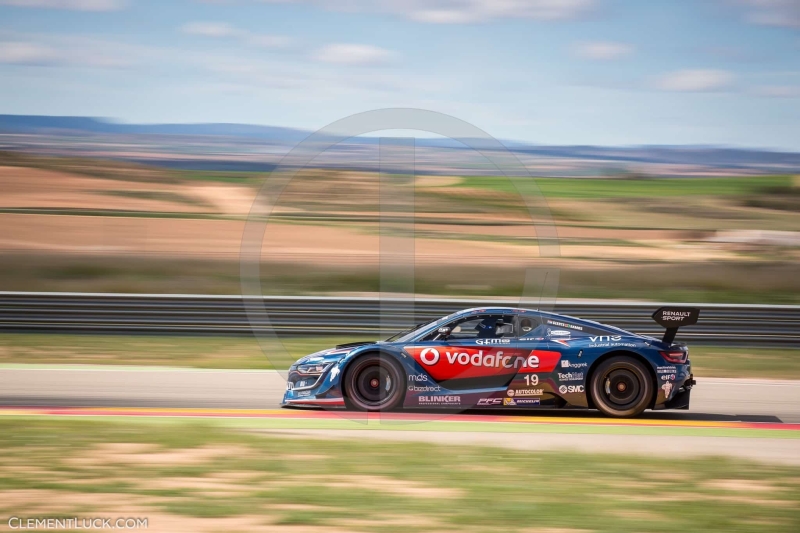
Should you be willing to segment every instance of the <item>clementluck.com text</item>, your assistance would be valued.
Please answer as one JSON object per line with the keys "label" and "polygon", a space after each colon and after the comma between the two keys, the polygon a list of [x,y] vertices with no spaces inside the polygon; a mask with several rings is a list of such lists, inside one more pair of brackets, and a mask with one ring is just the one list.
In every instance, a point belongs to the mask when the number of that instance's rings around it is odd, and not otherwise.
{"label": "clementluck.com text", "polygon": [[95,517],[79,518],[75,517],[71,518],[59,518],[9,517],[8,522],[8,528],[14,530],[60,529],[69,530],[90,530],[113,529],[127,530],[134,529],[148,529],[148,518],[135,518],[129,517],[117,518]]}

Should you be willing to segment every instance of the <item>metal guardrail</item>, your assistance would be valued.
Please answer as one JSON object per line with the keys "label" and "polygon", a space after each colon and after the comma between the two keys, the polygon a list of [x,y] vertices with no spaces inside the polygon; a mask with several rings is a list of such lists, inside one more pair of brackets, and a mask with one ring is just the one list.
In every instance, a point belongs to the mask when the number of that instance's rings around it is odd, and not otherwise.
{"label": "metal guardrail", "polygon": [[[270,323],[251,323],[245,310],[244,298],[237,296],[100,294],[80,293],[32,293],[0,292],[0,331],[13,332],[202,335],[251,335],[253,331],[274,330],[278,335],[293,336],[335,335],[340,336],[378,336],[381,328],[400,329],[411,323],[439,317],[464,308],[496,306],[529,307],[518,302],[495,300],[415,299],[411,316],[411,302],[395,299],[316,297],[266,297],[262,299]],[[746,346],[800,346],[800,306],[735,305],[719,304],[688,304],[702,308],[699,324],[680,330],[677,340],[693,344],[712,344]],[[649,318],[660,303],[605,301],[576,301],[564,300],[546,309],[616,326],[631,331],[660,337],[664,331]]]}

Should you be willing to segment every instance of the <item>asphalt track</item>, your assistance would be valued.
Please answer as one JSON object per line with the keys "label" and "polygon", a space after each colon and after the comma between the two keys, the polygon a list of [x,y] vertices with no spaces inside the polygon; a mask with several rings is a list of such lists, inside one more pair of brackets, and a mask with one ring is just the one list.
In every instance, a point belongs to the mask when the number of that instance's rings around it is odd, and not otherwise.
{"label": "asphalt track", "polygon": [[661,454],[667,449],[679,455],[724,455],[800,466],[800,381],[716,379],[698,377],[690,411],[649,411],[636,420],[610,420],[593,411],[573,410],[530,412],[476,412],[458,413],[422,412],[370,415],[351,413],[276,409],[286,384],[276,371],[197,370],[172,368],[8,365],[0,367],[0,416],[34,417],[57,416],[102,418],[161,417],[197,418],[277,435],[302,436],[309,438],[373,438],[397,441],[412,440],[451,445],[476,444],[531,450],[567,449],[599,452]]}
{"label": "asphalt track", "polygon": [[[161,407],[231,409],[274,409],[278,407],[285,388],[284,378],[277,371],[240,370],[212,370],[154,367],[143,367],[19,365],[0,366],[0,406],[44,406]],[[698,384],[692,391],[691,411],[646,411],[646,417],[651,419],[800,423],[800,381],[706,378],[697,376]],[[574,414],[581,417],[601,416],[594,411],[554,411],[559,416]]]}

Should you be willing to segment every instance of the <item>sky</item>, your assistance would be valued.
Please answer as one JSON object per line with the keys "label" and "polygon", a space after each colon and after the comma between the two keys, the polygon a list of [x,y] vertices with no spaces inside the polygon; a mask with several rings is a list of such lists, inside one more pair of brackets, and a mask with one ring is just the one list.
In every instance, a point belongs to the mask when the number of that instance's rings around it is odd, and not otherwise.
{"label": "sky", "polygon": [[98,116],[136,123],[232,122],[316,129],[354,113],[389,107],[413,107],[451,114],[498,138],[550,145],[674,145],[697,144],[800,150],[800,0],[111,0],[0,0],[0,113]]}

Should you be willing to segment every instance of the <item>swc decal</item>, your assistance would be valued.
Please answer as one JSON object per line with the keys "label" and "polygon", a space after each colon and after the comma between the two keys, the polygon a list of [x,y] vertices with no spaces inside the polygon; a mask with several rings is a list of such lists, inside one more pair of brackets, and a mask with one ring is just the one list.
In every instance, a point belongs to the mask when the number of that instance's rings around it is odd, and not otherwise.
{"label": "swc decal", "polygon": [[492,348],[456,347],[444,346],[434,347],[408,346],[404,348],[436,381],[461,378],[486,377],[507,374],[550,372],[554,370],[561,356],[559,352],[540,350],[513,349],[500,347]]}

